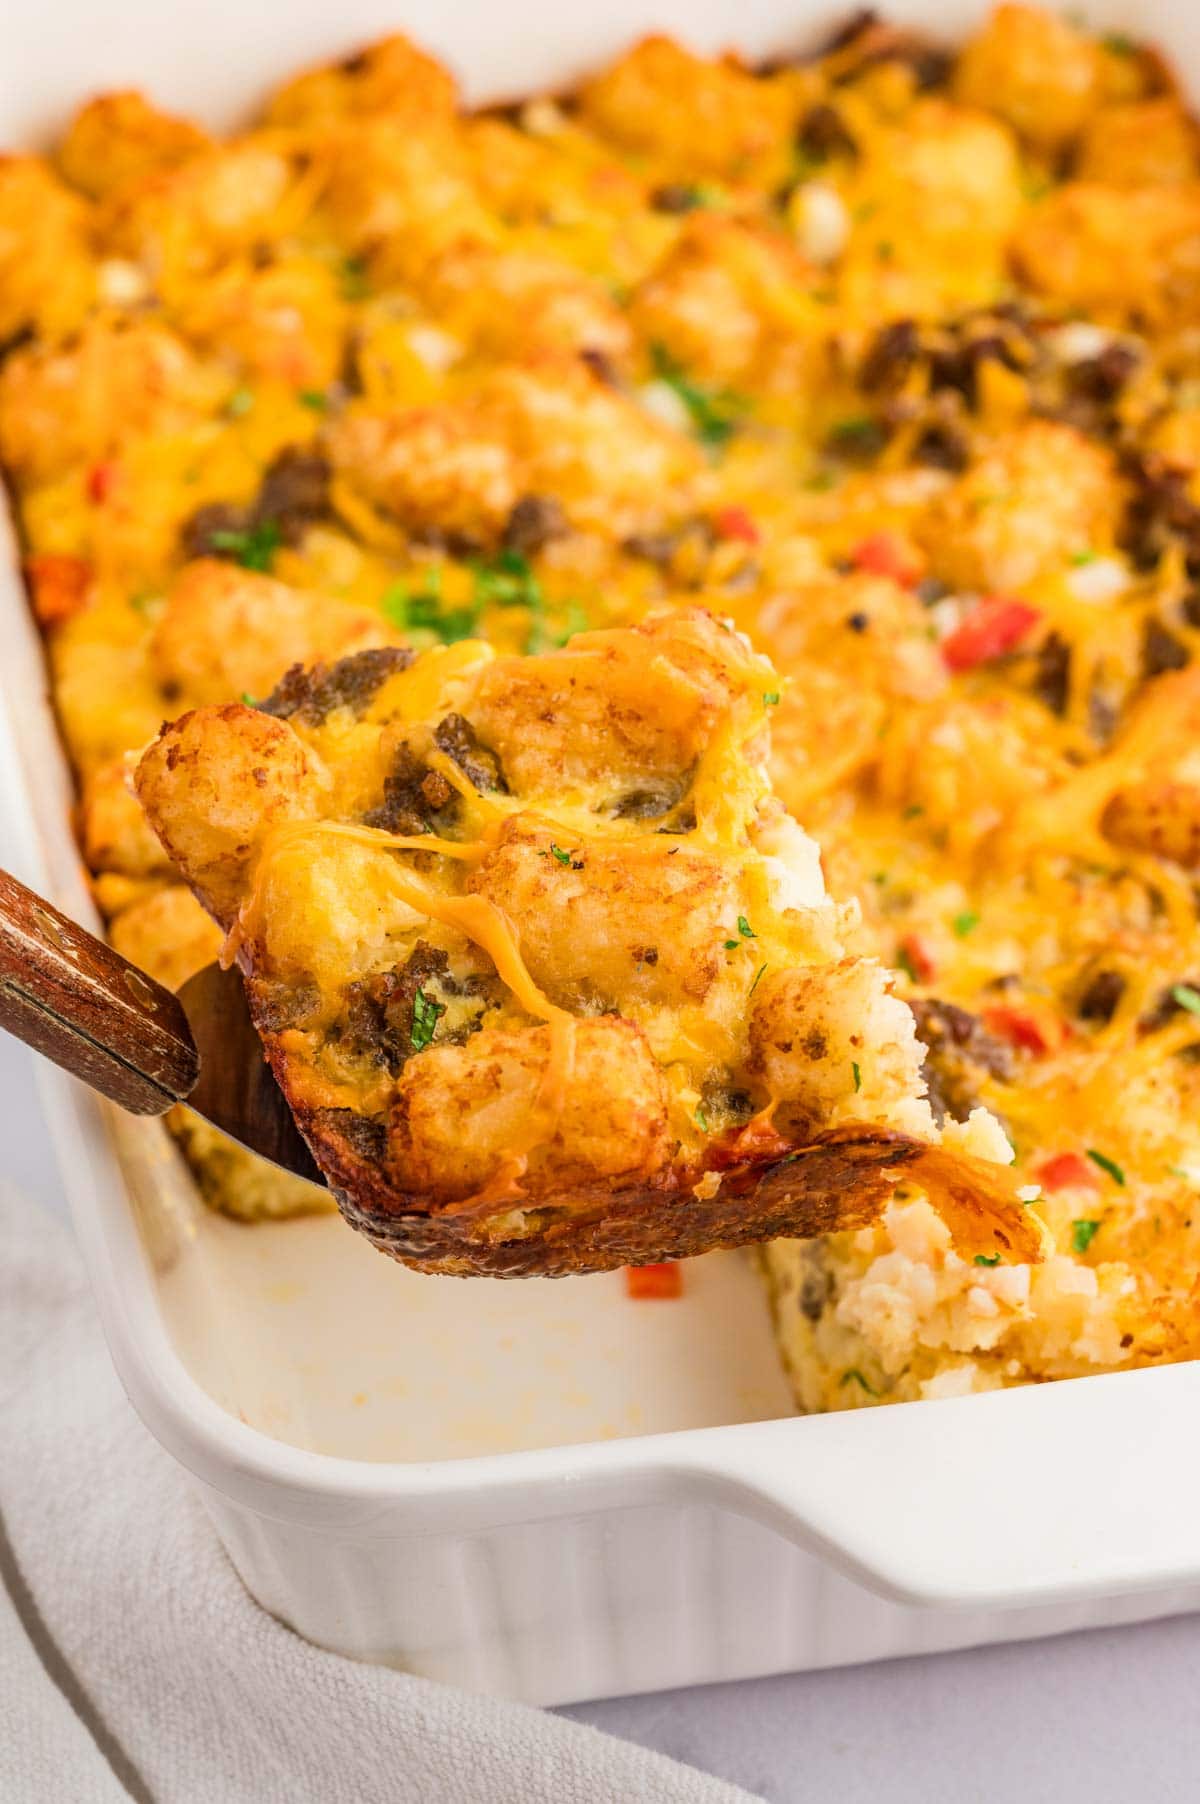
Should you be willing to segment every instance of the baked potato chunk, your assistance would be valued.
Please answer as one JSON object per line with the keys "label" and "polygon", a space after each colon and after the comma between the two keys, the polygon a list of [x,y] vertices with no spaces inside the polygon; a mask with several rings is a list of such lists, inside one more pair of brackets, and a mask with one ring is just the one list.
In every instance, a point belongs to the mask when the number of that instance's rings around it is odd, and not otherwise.
{"label": "baked potato chunk", "polygon": [[229,377],[202,360],[183,340],[155,320],[96,316],[70,344],[61,347],[37,345],[15,352],[0,369],[0,458],[18,478],[31,482],[51,479],[79,461],[99,459],[138,434],[167,434],[184,430],[217,406],[230,387]]}
{"label": "baked potato chunk", "polygon": [[284,147],[265,134],[206,149],[174,167],[153,169],[117,189],[105,203],[103,227],[110,247],[141,266],[164,299],[174,303],[187,294],[192,280],[238,252],[250,251],[256,240],[300,223],[309,191]]}
{"label": "baked potato chunk", "polygon": [[153,670],[167,695],[190,703],[217,702],[244,695],[267,695],[291,664],[335,660],[367,647],[399,643],[377,610],[360,609],[309,591],[297,590],[269,576],[221,560],[205,558],[184,565],[173,583],[152,634],[150,652]]}
{"label": "baked potato chunk", "polygon": [[1198,281],[1196,243],[1200,228],[1200,182],[1186,180],[1117,187],[1082,179],[1057,188],[1034,208],[1014,236],[1013,252],[1018,271],[1030,287],[1061,308],[1090,311],[1107,320],[1165,323],[1183,302],[1194,309]]}
{"label": "baked potato chunk", "polygon": [[1194,180],[1200,172],[1196,126],[1175,96],[1158,97],[1104,108],[1092,116],[1080,142],[1074,170],[1079,179],[1127,187]]}
{"label": "baked potato chunk", "polygon": [[137,795],[171,858],[219,915],[236,905],[243,889],[245,869],[262,837],[276,824],[310,818],[317,813],[320,781],[314,760],[296,734],[270,716],[236,703],[184,716],[168,736],[162,734],[138,766]]}
{"label": "baked potato chunk", "polygon": [[24,333],[37,332],[53,343],[78,329],[96,296],[96,267],[86,206],[37,158],[0,155],[0,345],[19,340]]}
{"label": "baked potato chunk", "polygon": [[320,126],[349,117],[382,114],[414,127],[452,121],[457,110],[457,90],[451,73],[401,34],[394,34],[330,64],[305,71],[279,88],[269,102],[266,116],[269,124],[295,128]]}
{"label": "baked potato chunk", "polygon": [[814,846],[772,799],[764,768],[772,668],[729,628],[695,608],[652,615],[638,627],[579,634],[565,650],[500,659],[472,641],[422,655],[380,648],[288,676],[262,703],[202,707],[164,728],[137,768],[137,794],[169,854],[229,936],[270,1061],[346,1217],[384,1251],[422,1268],[466,1274],[562,1273],[674,1256],[809,1226],[872,1220],[902,1171],[940,1196],[963,1243],[987,1255],[1039,1256],[1039,1228],[1017,1203],[1001,1168],[946,1160],[925,1098],[912,1019],[876,963],[846,954],[841,911],[825,896]]}
{"label": "baked potato chunk", "polygon": [[152,172],[176,167],[212,145],[208,135],[189,121],[160,111],[135,89],[97,95],[76,113],[58,150],[58,164],[66,180],[96,201]]}
{"label": "baked potato chunk", "polygon": [[332,141],[327,202],[340,236],[369,263],[373,275],[382,282],[420,280],[434,259],[462,244],[494,243],[499,237],[496,223],[480,199],[464,144],[448,127],[434,125],[416,132],[390,117],[378,116],[342,127]]}
{"label": "baked potato chunk", "polygon": [[952,586],[965,590],[1018,591],[1049,568],[1061,566],[1103,540],[1121,506],[1122,488],[1111,453],[1067,425],[1035,419],[1012,429],[984,447],[969,469],[933,501],[921,524],[920,535],[936,574]]}
{"label": "baked potato chunk", "polygon": [[639,287],[633,299],[630,317],[647,346],[664,348],[674,362],[704,380],[721,384],[742,384],[760,377],[780,386],[787,377],[794,382],[808,357],[815,358],[789,309],[795,290],[815,282],[814,272],[799,252],[774,233],[756,232],[735,221],[701,212],[687,219],[669,254]]}
{"label": "baked potato chunk", "polygon": [[547,358],[528,365],[502,365],[469,396],[434,406],[384,412],[354,409],[331,427],[327,445],[337,473],[350,492],[418,536],[438,530],[486,544],[495,543],[517,499],[530,493],[557,500],[570,524],[619,539],[653,530],[685,508],[703,463],[690,441],[608,386],[580,360]]}
{"label": "baked potato chunk", "polygon": [[1029,144],[1045,150],[1058,150],[1077,136],[1102,96],[1103,65],[1098,46],[1066,18],[1050,10],[1021,4],[998,5],[984,27],[968,43],[957,65],[954,82],[956,96],[968,104],[1000,114]]}
{"label": "baked potato chunk", "polygon": [[736,180],[786,166],[789,130],[796,106],[787,85],[752,75],[731,56],[717,60],[700,59],[666,36],[649,36],[605,71],[585,83],[578,99],[585,121],[632,153],[654,155],[668,169],[686,179],[707,175]]}

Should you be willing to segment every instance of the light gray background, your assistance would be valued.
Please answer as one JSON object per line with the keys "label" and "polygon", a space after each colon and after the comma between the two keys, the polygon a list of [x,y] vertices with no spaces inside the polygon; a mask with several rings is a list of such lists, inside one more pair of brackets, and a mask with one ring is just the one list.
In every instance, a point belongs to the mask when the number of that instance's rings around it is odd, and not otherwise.
{"label": "light gray background", "polygon": [[[1200,1804],[1200,1616],[1141,1627],[809,1675],[791,1676],[577,1706],[565,1713],[741,1784],[776,1804],[1107,1804]],[[62,1210],[50,1143],[35,1091],[30,1056],[0,1033],[0,1173],[36,1206]]]}

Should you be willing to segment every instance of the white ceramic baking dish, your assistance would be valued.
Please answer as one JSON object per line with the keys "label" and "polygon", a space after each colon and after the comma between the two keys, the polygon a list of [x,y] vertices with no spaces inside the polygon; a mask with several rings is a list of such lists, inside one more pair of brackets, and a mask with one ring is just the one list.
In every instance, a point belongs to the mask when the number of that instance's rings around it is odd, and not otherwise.
{"label": "white ceramic baking dish", "polygon": [[[1200,1605],[1199,1455],[1192,1429],[1200,1403],[1200,1365],[808,1420],[791,1417],[753,1274],[740,1254],[693,1262],[682,1304],[630,1304],[618,1276],[513,1285],[421,1278],[392,1267],[331,1219],[243,1230],[203,1210],[167,1137],[156,1125],[118,1120],[71,1080],[43,1065],[45,1098],[78,1233],[115,1363],[136,1409],[194,1479],[246,1586],[274,1613],[326,1647],[545,1704],[953,1647],[1180,1612]],[[164,101],[226,124],[270,81],[300,63],[401,24],[453,61],[475,99],[561,82],[653,24],[709,49],[731,39],[754,55],[796,47],[828,21],[830,6],[762,0],[613,0],[592,11],[532,0],[456,5],[304,0],[248,8],[234,0],[174,12],[142,0],[110,0],[98,33],[86,0],[52,0],[9,23],[0,75],[0,144],[36,141],[86,90],[138,81]],[[68,826],[70,791],[4,520],[0,526],[0,859],[85,921],[93,912]],[[1200,15],[1164,0],[1128,16],[1200,70]],[[980,9],[899,4],[889,11],[957,34]]]}

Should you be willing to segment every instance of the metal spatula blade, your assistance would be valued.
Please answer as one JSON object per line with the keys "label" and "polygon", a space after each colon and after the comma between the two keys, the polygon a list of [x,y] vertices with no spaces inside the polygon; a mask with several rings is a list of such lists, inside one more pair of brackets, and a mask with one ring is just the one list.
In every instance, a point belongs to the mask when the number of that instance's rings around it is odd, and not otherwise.
{"label": "metal spatula blade", "polygon": [[262,1044],[249,1016],[242,978],[235,969],[223,970],[215,962],[198,971],[177,992],[199,1057],[199,1075],[186,1100],[189,1107],[251,1151],[294,1174],[323,1186],[325,1179],[295,1124],[294,1117],[264,1056]]}

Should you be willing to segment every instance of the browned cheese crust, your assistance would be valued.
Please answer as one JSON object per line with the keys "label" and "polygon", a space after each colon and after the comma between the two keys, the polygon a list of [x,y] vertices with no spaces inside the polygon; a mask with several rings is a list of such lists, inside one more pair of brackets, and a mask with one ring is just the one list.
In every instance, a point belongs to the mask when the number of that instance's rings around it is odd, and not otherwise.
{"label": "browned cheese crust", "polygon": [[563,651],[503,658],[472,641],[422,655],[385,647],[288,675],[264,703],[202,706],[165,728],[140,763],[136,790],[167,852],[228,935],[270,1063],[347,1219],[383,1251],[421,1268],[465,1274],[554,1275],[673,1258],[784,1234],[813,1234],[871,1223],[902,1180],[935,1198],[964,1252],[1036,1258],[1041,1234],[1001,1169],[937,1147],[911,1017],[880,968],[847,949],[853,919],[826,898],[814,846],[771,796],[765,763],[774,671],[728,626],[696,608],[650,616],[641,626],[577,635]]}

